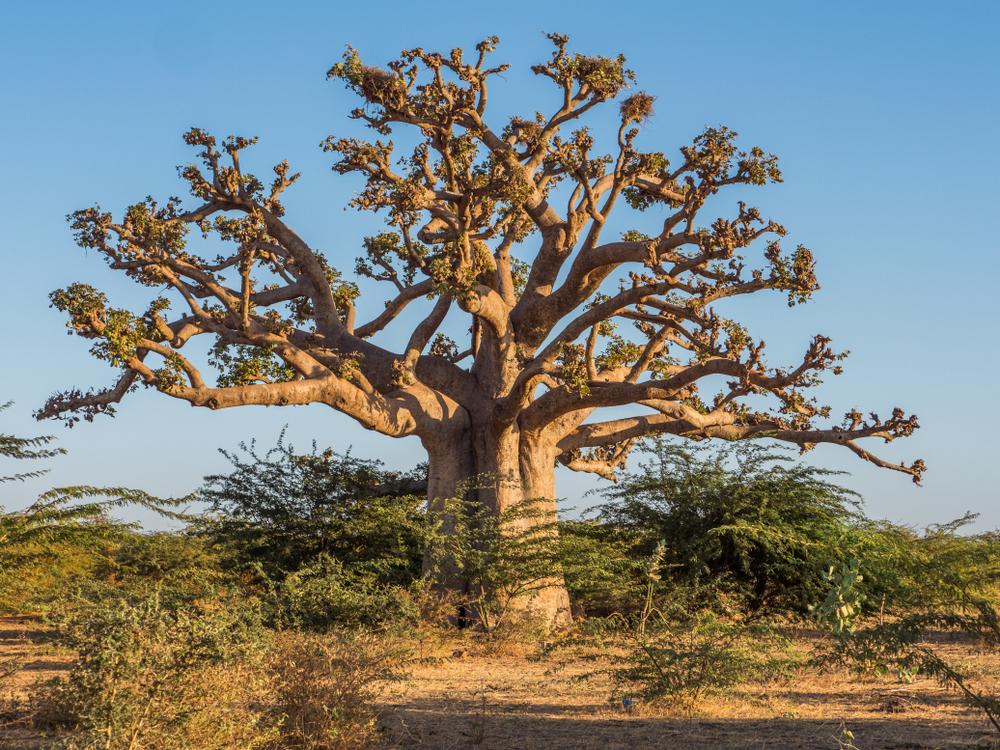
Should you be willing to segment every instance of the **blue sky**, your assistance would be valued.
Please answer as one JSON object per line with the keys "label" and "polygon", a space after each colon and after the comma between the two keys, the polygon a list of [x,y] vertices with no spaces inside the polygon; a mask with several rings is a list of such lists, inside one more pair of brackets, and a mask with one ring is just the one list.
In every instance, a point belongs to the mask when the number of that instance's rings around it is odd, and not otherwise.
{"label": "blue sky", "polygon": [[[816,449],[807,460],[853,473],[846,483],[864,494],[869,514],[917,524],[946,520],[969,510],[981,513],[980,528],[1000,527],[996,471],[998,281],[998,198],[1000,111],[1000,4],[891,2],[542,3],[517,1],[414,11],[418,3],[243,3],[223,7],[208,3],[7,3],[0,24],[0,218],[4,269],[0,307],[5,363],[1,399],[17,402],[2,418],[3,432],[55,432],[68,452],[42,481],[5,489],[3,504],[17,506],[51,483],[133,484],[163,495],[187,492],[224,463],[215,450],[253,436],[269,443],[286,422],[294,443],[318,442],[405,467],[422,458],[418,441],[382,438],[323,407],[202,412],[153,393],[139,392],[122,404],[118,417],[76,427],[34,423],[29,414],[57,388],[105,384],[111,373],[87,356],[85,342],[66,336],[60,315],[47,307],[47,292],[77,279],[96,284],[122,304],[141,304],[135,289],[74,246],[63,216],[95,202],[115,212],[148,194],[163,197],[182,192],[174,167],[192,158],[179,137],[189,126],[261,136],[254,158],[261,171],[284,157],[305,174],[288,199],[289,219],[306,238],[350,269],[362,235],[377,231],[377,221],[342,210],[356,183],[332,174],[318,144],[327,134],[355,132],[346,114],[353,103],[341,86],[325,81],[325,72],[350,43],[372,62],[385,62],[404,47],[469,48],[490,33],[502,36],[498,57],[514,67],[491,91],[491,105],[502,115],[548,108],[551,91],[527,69],[548,54],[544,31],[568,33],[575,48],[586,53],[626,53],[641,88],[657,96],[656,115],[642,146],[674,151],[706,125],[728,124],[742,140],[780,154],[786,182],[753,195],[753,201],[816,252],[822,289],[811,304],[789,310],[777,295],[741,307],[775,363],[795,361],[813,333],[822,332],[852,353],[844,375],[825,384],[820,394],[839,414],[854,406],[886,412],[897,404],[921,416],[918,435],[879,449],[893,459],[925,458],[929,466],[924,488],[916,488],[902,475],[878,470],[833,447]],[[573,505],[596,480],[561,472],[558,491]]]}

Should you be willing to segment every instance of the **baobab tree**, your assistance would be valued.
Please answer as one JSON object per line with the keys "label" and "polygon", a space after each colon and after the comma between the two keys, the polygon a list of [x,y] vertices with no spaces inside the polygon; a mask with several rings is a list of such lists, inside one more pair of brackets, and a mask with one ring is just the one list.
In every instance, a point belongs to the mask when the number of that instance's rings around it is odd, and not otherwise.
{"label": "baobab tree", "polygon": [[[478,43],[475,55],[408,49],[384,68],[369,65],[351,48],[328,73],[361,99],[350,115],[375,131],[373,140],[330,136],[322,147],[334,156],[333,171],[359,181],[351,208],[381,214],[386,231],[361,239],[354,274],[383,283],[389,291],[384,308],[369,321],[355,316],[359,290],[337,265],[292,229],[281,199],[299,176],[282,160],[269,183],[246,170],[244,155],[256,139],[231,136],[221,141],[197,127],[184,134],[201,162],[180,169],[194,202],[144,200],[127,208],[120,220],[94,206],[69,215],[79,246],[101,252],[111,267],[151,290],[152,303],[141,313],[115,307],[95,288],[77,283],[50,295],[76,333],[95,342],[90,352],[121,372],[107,389],[54,394],[37,415],[75,421],[113,412],[115,404],[140,385],[209,410],[248,405],[326,404],[385,436],[418,436],[429,456],[428,498],[433,509],[471,477],[493,477],[468,489],[473,501],[499,513],[527,499],[543,499],[548,513],[555,513],[555,465],[613,478],[635,440],[654,434],[733,440],[771,438],[808,449],[818,443],[838,443],[867,461],[920,479],[924,463],[893,464],[858,445],[863,438],[893,439],[913,433],[918,421],[897,408],[887,417],[851,411],[838,426],[809,393],[824,371],[839,372],[841,358],[824,335],[812,338],[800,362],[781,368],[765,363],[764,342],[717,310],[729,298],[771,290],[786,294],[790,306],[805,301],[818,288],[812,252],[802,245],[787,253],[779,244],[786,228],[740,200],[727,217],[703,218],[705,201],[732,188],[781,181],[777,158],[756,147],[742,150],[727,127],[705,129],[675,155],[640,149],[642,127],[653,112],[654,96],[638,91],[623,57],[590,56],[568,51],[568,37],[552,34],[553,55],[531,70],[555,88],[552,109],[496,124],[487,115],[489,87],[508,66],[491,64],[497,37]],[[600,153],[591,130],[581,123],[615,101],[610,154]],[[567,596],[556,575],[532,604],[556,620],[567,611]],[[645,213],[651,234],[631,230],[610,238],[605,228],[618,208]],[[404,312],[413,324],[402,352],[377,343]],[[218,374],[206,377],[204,362],[184,353],[186,342],[201,335],[213,342],[207,362]],[[231,249],[215,257],[198,250],[202,235]],[[389,136],[400,131],[417,145],[400,155]]]}

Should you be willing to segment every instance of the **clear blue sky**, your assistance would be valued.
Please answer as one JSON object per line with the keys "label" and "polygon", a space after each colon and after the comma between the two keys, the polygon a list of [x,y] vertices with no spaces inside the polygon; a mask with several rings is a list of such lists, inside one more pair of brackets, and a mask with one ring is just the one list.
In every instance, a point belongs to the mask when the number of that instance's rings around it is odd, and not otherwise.
{"label": "clear blue sky", "polygon": [[[6,3],[0,23],[0,210],[3,269],[0,305],[4,359],[2,399],[17,401],[0,423],[3,432],[55,432],[69,452],[43,481],[4,490],[3,503],[14,507],[53,483],[133,484],[161,494],[188,492],[204,474],[224,466],[215,449],[254,435],[268,443],[286,421],[295,442],[318,441],[404,467],[422,458],[417,440],[393,441],[365,431],[326,408],[246,409],[212,414],[145,391],[125,401],[118,417],[76,427],[34,423],[29,414],[57,388],[106,384],[111,373],[87,356],[85,342],[65,335],[60,315],[47,307],[47,292],[77,279],[94,283],[121,303],[139,302],[134,287],[74,246],[63,216],[95,201],[115,212],[148,194],[163,197],[183,191],[173,167],[191,158],[179,135],[190,126],[261,136],[259,167],[287,157],[305,175],[289,199],[289,217],[303,235],[349,269],[361,236],[378,225],[341,210],[355,184],[332,174],[318,144],[325,135],[353,130],[345,115],[353,103],[324,73],[349,42],[374,62],[389,60],[403,47],[468,48],[490,33],[502,36],[498,57],[514,64],[505,85],[493,84],[493,103],[501,112],[547,108],[549,90],[527,70],[548,53],[542,31],[568,32],[581,52],[626,53],[642,88],[657,96],[657,117],[643,144],[673,150],[708,124],[726,124],[781,157],[786,183],[758,193],[753,200],[817,253],[822,289],[813,303],[790,311],[777,296],[746,307],[755,334],[766,338],[771,362],[792,362],[816,331],[852,352],[845,375],[824,385],[822,394],[838,414],[854,406],[886,412],[896,404],[919,414],[922,428],[915,437],[881,449],[890,458],[924,457],[929,466],[924,488],[915,488],[904,475],[880,471],[833,447],[817,449],[808,460],[853,472],[847,483],[864,494],[869,513],[921,525],[978,510],[983,528],[1000,526],[997,483],[998,247],[1000,96],[1000,4],[989,2],[713,2],[518,2],[454,4],[301,2],[169,3],[52,2]],[[573,503],[595,480],[563,472],[558,490]]]}

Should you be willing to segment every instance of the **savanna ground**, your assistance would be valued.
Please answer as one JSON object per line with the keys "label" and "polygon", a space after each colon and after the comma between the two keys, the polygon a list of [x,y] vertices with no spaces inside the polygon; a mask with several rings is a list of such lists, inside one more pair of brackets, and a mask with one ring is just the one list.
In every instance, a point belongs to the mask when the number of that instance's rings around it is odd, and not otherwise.
{"label": "savanna ground", "polygon": [[[388,683],[379,703],[380,746],[386,748],[630,748],[850,748],[844,729],[853,733],[853,744],[860,749],[993,748],[1000,746],[982,714],[966,705],[957,691],[920,676],[907,683],[896,676],[859,679],[856,675],[837,670],[800,669],[787,678],[765,685],[749,685],[725,695],[704,697],[693,711],[638,702],[629,711],[608,699],[613,687],[606,676],[590,674],[601,664],[564,654],[542,656],[538,644],[506,644],[498,649],[458,639],[411,645],[413,655],[404,681]],[[0,618],[0,660],[19,664],[9,683],[10,697],[27,700],[32,684],[65,676],[71,667],[73,655],[48,643],[46,626],[33,616]],[[932,640],[936,651],[975,676],[976,683],[987,685],[1000,679],[1000,655],[982,651],[962,637],[943,635]],[[10,750],[37,750],[57,737],[19,724],[16,715],[7,714],[0,732],[0,747]],[[804,653],[825,636],[801,630],[794,636],[794,648]]]}
{"label": "savanna ground", "polygon": [[[233,470],[208,478],[196,495],[206,510],[195,514],[174,510],[194,497],[166,500],[121,487],[51,489],[27,509],[0,513],[0,750],[356,750],[380,748],[756,748],[999,748],[1000,731],[1000,533],[967,531],[972,515],[920,530],[865,517],[855,494],[831,481],[833,475],[758,446],[713,453],[684,451],[660,440],[644,447],[651,459],[606,492],[588,515],[516,532],[534,506],[529,500],[498,518],[454,501],[450,532],[412,491],[422,470],[402,473],[334,451],[300,453],[280,442],[265,454],[250,445],[228,454]],[[572,625],[554,624],[530,604],[554,586],[564,586],[577,612]],[[181,527],[153,533],[115,519],[112,510],[135,503],[165,514]],[[44,440],[7,437],[6,455],[15,458],[54,457]],[[464,588],[442,586],[445,570],[462,575]]]}

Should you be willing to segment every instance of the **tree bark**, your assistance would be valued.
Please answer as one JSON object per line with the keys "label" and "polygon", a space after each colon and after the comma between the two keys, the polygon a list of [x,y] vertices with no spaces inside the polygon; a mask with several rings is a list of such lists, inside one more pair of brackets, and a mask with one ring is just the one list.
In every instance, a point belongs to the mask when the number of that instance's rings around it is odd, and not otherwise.
{"label": "tree bark", "polygon": [[[424,440],[429,460],[428,507],[431,512],[441,514],[442,531],[446,536],[455,533],[456,523],[447,510],[447,500],[458,497],[478,505],[494,516],[509,512],[526,500],[534,501],[541,512],[517,520],[517,528],[507,528],[511,533],[529,531],[533,524],[546,527],[546,533],[555,534],[556,508],[554,481],[556,448],[550,441],[526,438],[513,428],[497,432],[493,426],[473,426],[460,432],[446,433]],[[569,597],[561,571],[554,570],[551,577],[527,595],[516,600],[514,606],[520,614],[539,616],[551,626],[565,625],[571,621]],[[468,591],[468,584],[454,567],[438,565],[436,573],[443,588],[464,593]]]}
{"label": "tree bark", "polygon": [[[429,514],[441,523],[441,533],[448,538],[456,533],[456,520],[453,514],[456,509],[448,506],[450,500],[464,496],[465,490],[463,485],[475,474],[475,463],[470,443],[470,433],[468,429],[445,430],[431,438],[426,438],[422,441],[428,455],[427,509]],[[443,590],[463,594],[467,592],[467,583],[453,562],[436,554],[438,550],[428,549],[424,559],[424,572],[434,576],[434,585]]]}
{"label": "tree bark", "polygon": [[[557,508],[555,490],[555,475],[556,449],[551,442],[528,439],[521,439],[518,456],[522,493],[522,497],[536,500],[544,514],[538,520],[545,525],[551,524],[552,533],[556,534]],[[544,587],[537,591],[531,604],[554,626],[567,625],[572,621],[570,601],[562,570],[554,571],[551,581]]]}

